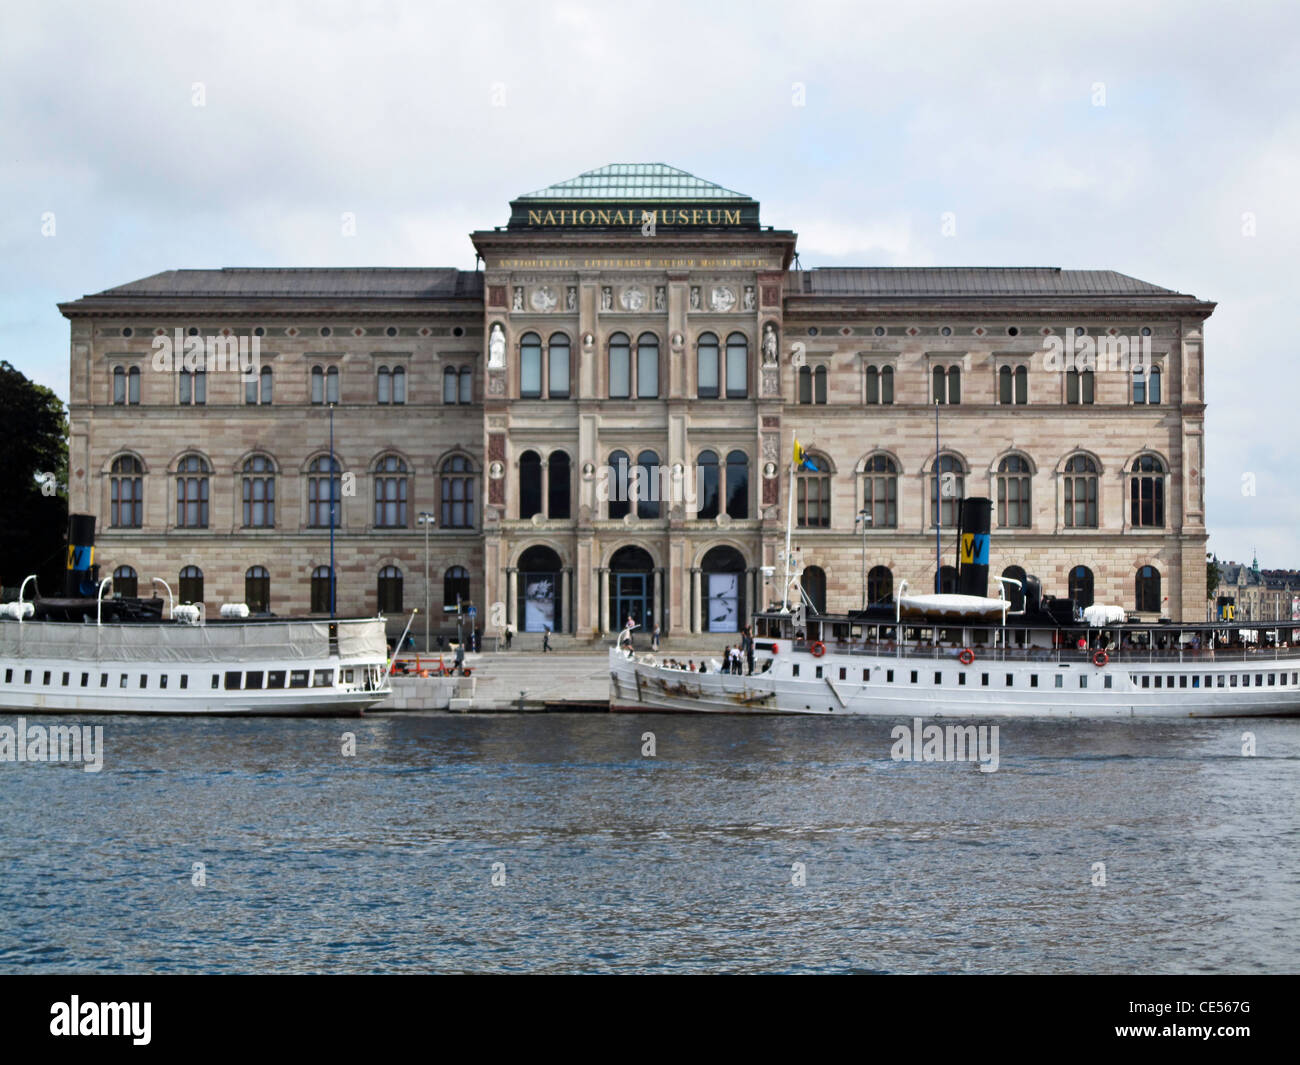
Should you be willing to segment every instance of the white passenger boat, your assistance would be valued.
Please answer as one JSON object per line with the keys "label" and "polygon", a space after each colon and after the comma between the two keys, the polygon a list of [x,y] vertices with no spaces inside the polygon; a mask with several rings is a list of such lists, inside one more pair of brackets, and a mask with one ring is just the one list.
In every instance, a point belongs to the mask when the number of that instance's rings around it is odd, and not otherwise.
{"label": "white passenger boat", "polygon": [[1121,609],[1098,604],[1082,610],[1071,602],[1042,596],[1038,581],[1029,576],[1013,602],[983,595],[987,566],[987,500],[964,500],[962,520],[986,531],[962,532],[966,551],[959,551],[958,580],[968,591],[909,597],[905,581],[893,601],[843,615],[820,615],[806,605],[791,609],[788,602],[753,616],[754,666],[752,674],[724,672],[722,661],[706,661],[704,670],[683,668],[669,656],[633,653],[628,630],[609,651],[610,705],[613,710],[947,717],[1157,717],[1180,718],[1300,716],[1300,650],[1292,646],[1300,632],[1281,623],[1181,624],[1130,621]]}
{"label": "white passenger boat", "polygon": [[104,597],[111,581],[93,582],[93,519],[74,516],[70,538],[67,598],[20,600],[0,606],[0,712],[97,714],[356,715],[383,701],[391,692],[385,622],[382,617],[329,620],[253,618],[243,604],[231,604],[220,619],[204,619],[198,607],[174,606],[165,620],[161,598]]}

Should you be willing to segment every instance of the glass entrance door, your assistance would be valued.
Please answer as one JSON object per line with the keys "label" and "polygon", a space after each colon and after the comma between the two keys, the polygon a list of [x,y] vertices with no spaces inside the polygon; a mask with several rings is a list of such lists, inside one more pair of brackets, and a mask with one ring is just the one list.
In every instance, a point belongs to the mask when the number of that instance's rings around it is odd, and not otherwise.
{"label": "glass entrance door", "polygon": [[625,627],[629,617],[641,630],[651,627],[649,621],[651,609],[649,581],[649,575],[642,573],[616,573],[611,575],[613,579],[611,590],[614,621],[620,631]]}

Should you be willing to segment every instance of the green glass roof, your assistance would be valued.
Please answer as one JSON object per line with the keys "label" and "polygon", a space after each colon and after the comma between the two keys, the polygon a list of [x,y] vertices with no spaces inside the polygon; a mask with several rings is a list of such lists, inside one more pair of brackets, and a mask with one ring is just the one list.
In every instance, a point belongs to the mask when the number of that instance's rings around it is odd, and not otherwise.
{"label": "green glass roof", "polygon": [[581,174],[576,177],[522,196],[518,200],[618,201],[639,200],[663,201],[668,200],[698,201],[703,200],[750,201],[750,197],[704,180],[682,170],[659,163],[623,163],[604,166]]}

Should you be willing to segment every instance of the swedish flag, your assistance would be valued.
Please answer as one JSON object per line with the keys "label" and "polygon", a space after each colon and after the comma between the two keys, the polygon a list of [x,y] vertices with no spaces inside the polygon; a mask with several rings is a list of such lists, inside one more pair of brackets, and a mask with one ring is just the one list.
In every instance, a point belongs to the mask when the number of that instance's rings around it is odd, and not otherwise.
{"label": "swedish flag", "polygon": [[818,472],[818,468],[801,446],[795,436],[793,448],[793,461],[796,468],[800,468]]}

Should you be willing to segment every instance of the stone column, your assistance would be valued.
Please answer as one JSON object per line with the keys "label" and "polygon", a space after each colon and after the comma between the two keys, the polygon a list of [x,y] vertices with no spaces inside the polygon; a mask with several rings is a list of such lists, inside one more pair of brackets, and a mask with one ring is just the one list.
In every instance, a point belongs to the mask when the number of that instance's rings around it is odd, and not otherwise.
{"label": "stone column", "polygon": [[517,583],[518,569],[510,566],[507,570],[507,623],[513,630],[517,631]]}
{"label": "stone column", "polygon": [[701,597],[701,569],[692,567],[691,572],[692,586],[691,631],[694,635],[702,632],[701,615],[702,608]]}
{"label": "stone column", "polygon": [[653,582],[653,598],[650,628],[652,633],[654,623],[658,622],[662,630],[663,604],[662,592],[663,582],[663,568],[655,568]]}
{"label": "stone column", "polygon": [[557,631],[572,634],[576,632],[574,621],[576,614],[575,606],[573,600],[574,589],[573,572],[572,568],[565,568],[562,572],[562,617],[558,619]]}
{"label": "stone column", "polygon": [[740,624],[742,628],[749,624],[749,615],[755,611],[758,600],[756,592],[757,584],[756,579],[758,572],[754,566],[746,569],[745,588],[745,596],[744,611],[740,620]]}
{"label": "stone column", "polygon": [[601,635],[607,634],[609,630],[609,568],[602,567],[598,569],[599,577],[599,592],[598,613],[600,624]]}
{"label": "stone column", "polygon": [[544,457],[541,466],[540,505],[540,513],[545,517],[549,518],[549,460]]}

